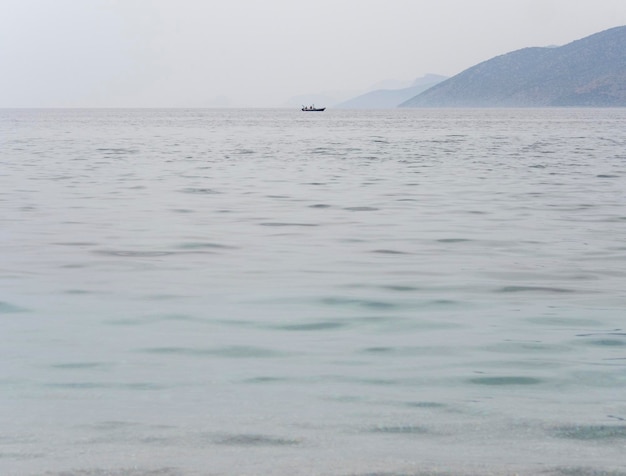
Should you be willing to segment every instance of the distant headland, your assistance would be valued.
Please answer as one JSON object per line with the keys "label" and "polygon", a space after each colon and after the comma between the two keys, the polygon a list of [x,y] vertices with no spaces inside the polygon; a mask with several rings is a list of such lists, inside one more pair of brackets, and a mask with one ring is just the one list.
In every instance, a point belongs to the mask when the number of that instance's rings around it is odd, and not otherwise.
{"label": "distant headland", "polygon": [[584,38],[559,47],[538,47],[526,48],[495,57],[472,67],[436,85],[400,104],[399,107],[626,107],[626,26],[619,26]]}
{"label": "distant headland", "polygon": [[395,108],[401,103],[413,97],[446,79],[447,77],[435,74],[427,74],[414,80],[410,86],[397,89],[385,88],[375,89],[348,100],[339,103],[334,107],[344,109],[374,109]]}

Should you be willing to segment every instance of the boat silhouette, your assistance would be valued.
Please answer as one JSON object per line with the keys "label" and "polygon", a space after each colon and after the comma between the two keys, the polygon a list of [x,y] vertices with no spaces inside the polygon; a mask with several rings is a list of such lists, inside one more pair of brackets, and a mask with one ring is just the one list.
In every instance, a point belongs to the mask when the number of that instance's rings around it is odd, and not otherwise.
{"label": "boat silhouette", "polygon": [[325,110],[326,109],[325,107],[321,108],[317,108],[313,105],[307,107],[303,105],[301,110],[307,112],[321,112]]}

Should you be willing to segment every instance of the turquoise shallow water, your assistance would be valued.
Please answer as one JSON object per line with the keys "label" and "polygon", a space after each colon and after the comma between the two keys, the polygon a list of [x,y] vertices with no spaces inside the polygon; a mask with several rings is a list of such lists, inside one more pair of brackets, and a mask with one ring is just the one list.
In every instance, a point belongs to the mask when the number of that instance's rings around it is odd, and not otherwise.
{"label": "turquoise shallow water", "polygon": [[0,110],[0,372],[0,472],[9,475],[346,475],[493,474],[626,475],[626,109],[464,110],[327,111],[321,115],[282,110]]}

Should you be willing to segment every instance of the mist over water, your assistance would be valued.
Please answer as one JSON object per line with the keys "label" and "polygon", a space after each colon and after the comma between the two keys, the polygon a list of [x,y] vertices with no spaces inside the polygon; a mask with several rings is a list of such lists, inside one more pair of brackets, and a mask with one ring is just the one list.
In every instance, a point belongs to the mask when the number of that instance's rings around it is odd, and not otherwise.
{"label": "mist over water", "polygon": [[522,110],[422,110],[301,112],[284,110],[0,110],[0,410],[0,472],[10,475],[355,475],[483,474],[626,475],[626,109],[526,109]]}

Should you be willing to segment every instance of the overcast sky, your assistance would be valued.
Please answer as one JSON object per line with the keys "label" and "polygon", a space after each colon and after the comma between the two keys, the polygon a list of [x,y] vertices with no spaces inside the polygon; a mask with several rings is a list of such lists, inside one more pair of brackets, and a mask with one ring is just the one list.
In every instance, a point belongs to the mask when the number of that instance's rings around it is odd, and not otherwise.
{"label": "overcast sky", "polygon": [[529,46],[560,45],[615,26],[626,25],[626,0],[0,0],[0,107],[207,107],[220,106],[251,107],[282,106],[291,96],[329,91],[361,92],[373,84],[386,79],[412,80],[429,72],[451,76],[479,62],[507,52]]}

